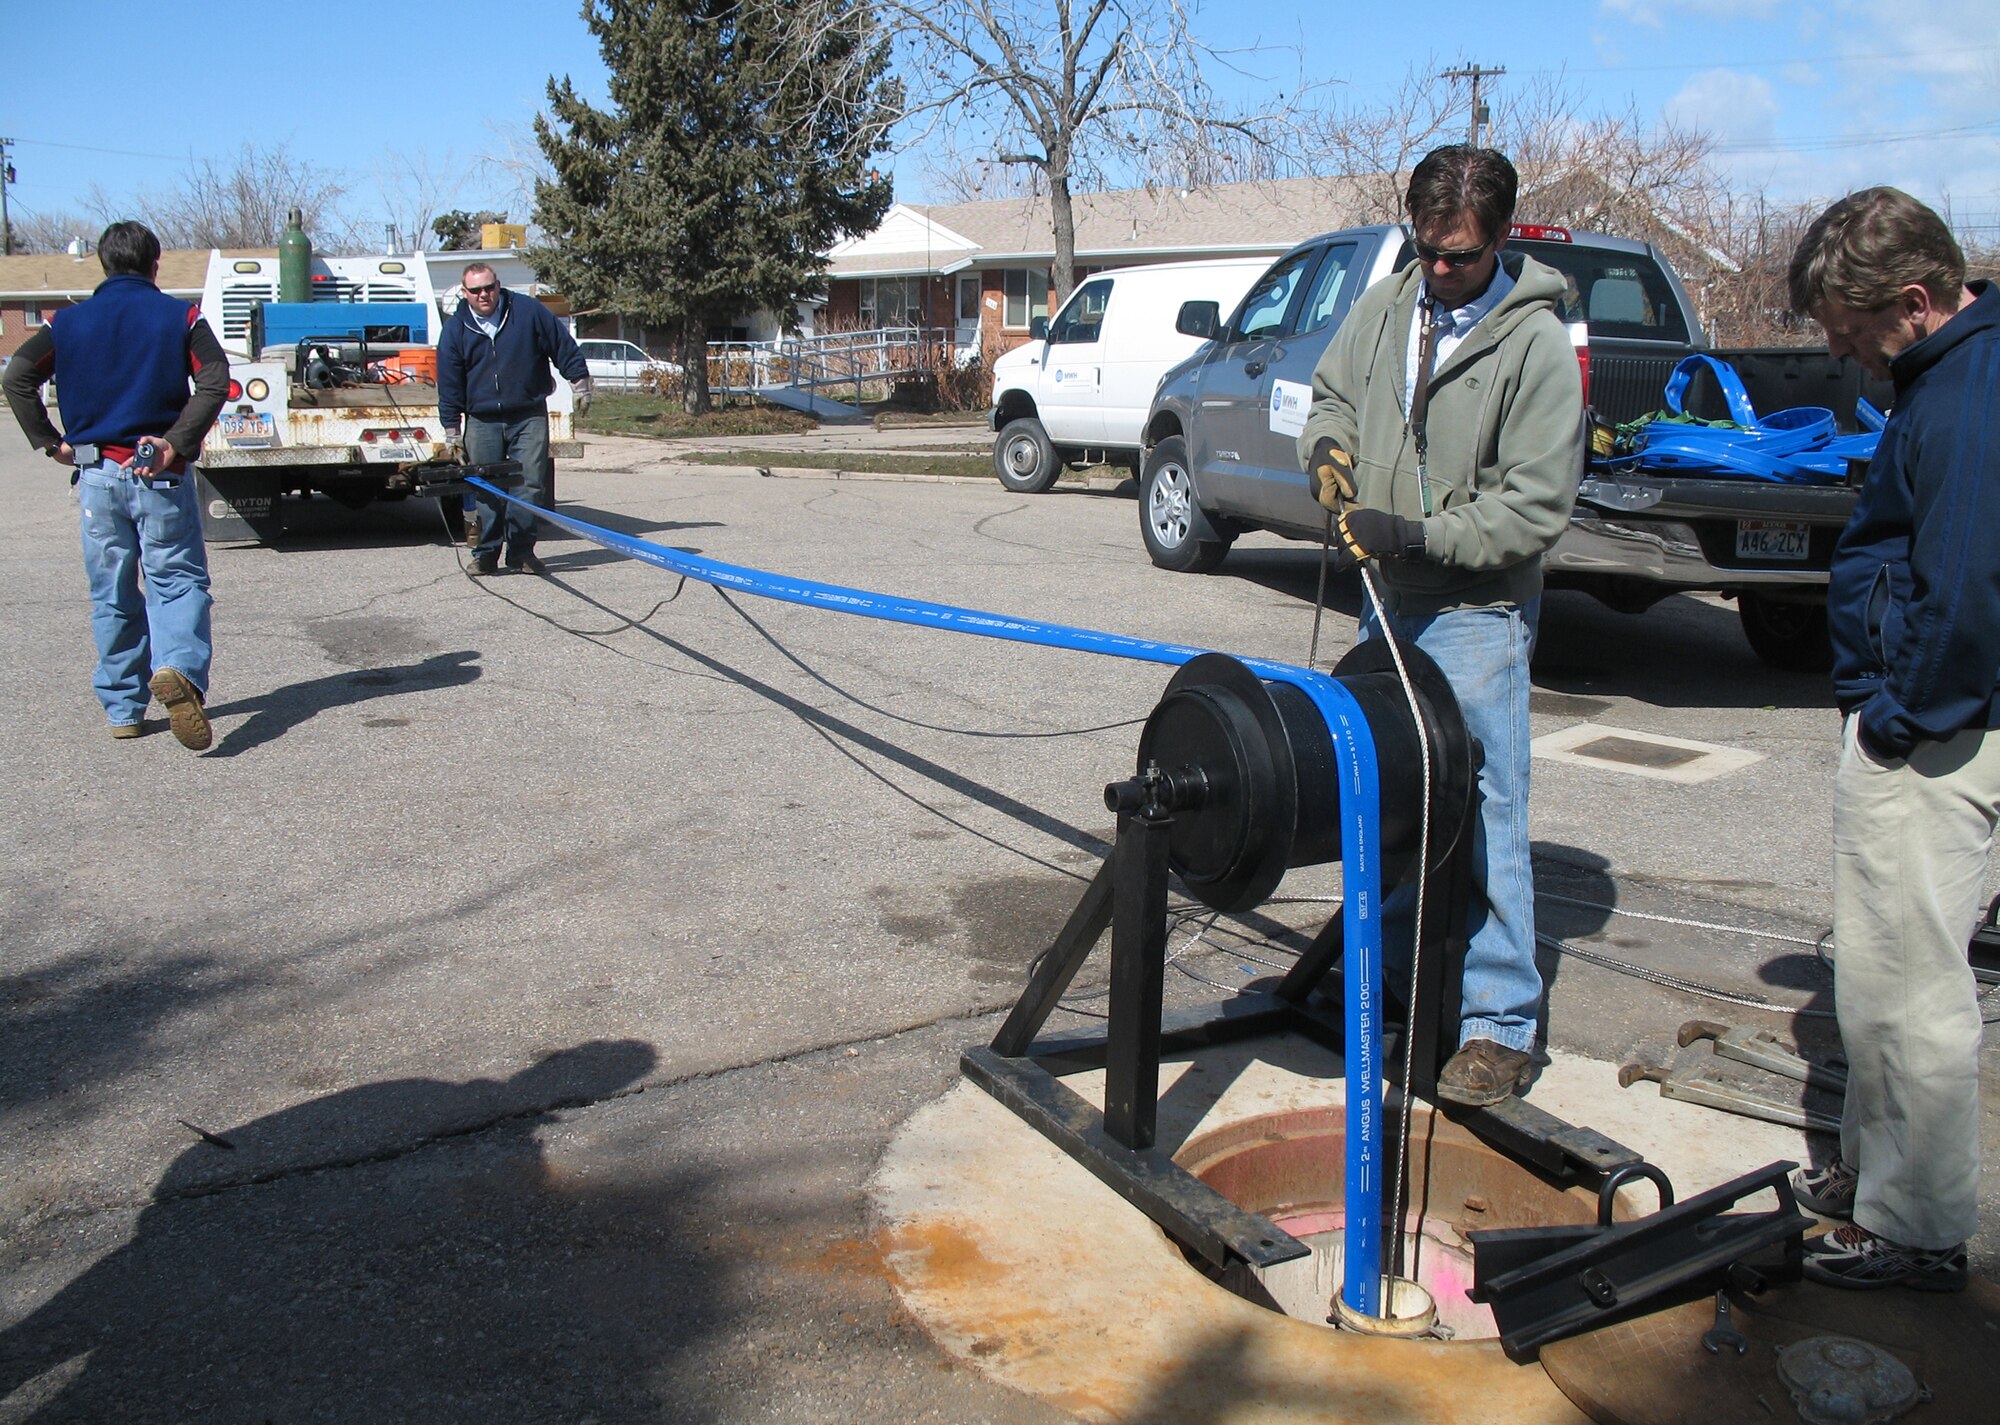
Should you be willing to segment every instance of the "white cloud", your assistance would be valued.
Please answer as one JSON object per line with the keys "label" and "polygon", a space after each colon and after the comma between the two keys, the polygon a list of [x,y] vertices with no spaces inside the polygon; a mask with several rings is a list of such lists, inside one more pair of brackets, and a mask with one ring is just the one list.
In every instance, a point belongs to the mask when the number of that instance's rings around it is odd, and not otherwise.
{"label": "white cloud", "polygon": [[1770,83],[1760,76],[1726,69],[1712,69],[1696,73],[1664,106],[1665,115],[1679,125],[1704,131],[1721,146],[1765,142],[1775,137],[1779,105]]}
{"label": "white cloud", "polygon": [[1736,20],[1763,20],[1779,12],[1782,0],[1671,0],[1599,0],[1603,11],[1621,16],[1634,24],[1653,29],[1663,29],[1669,21],[1680,25],[1691,15]]}

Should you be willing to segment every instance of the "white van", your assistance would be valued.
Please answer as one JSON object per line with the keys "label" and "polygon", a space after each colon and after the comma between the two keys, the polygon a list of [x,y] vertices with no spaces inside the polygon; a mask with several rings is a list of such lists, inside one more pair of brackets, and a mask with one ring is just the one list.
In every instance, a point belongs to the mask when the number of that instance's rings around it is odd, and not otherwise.
{"label": "white van", "polygon": [[1142,431],[1158,382],[1169,369],[1199,351],[1206,341],[1175,330],[1183,303],[1207,301],[1226,314],[1270,264],[1266,256],[1111,269],[1084,281],[1042,332],[1037,318],[1036,339],[1000,357],[995,364],[991,424],[997,435],[993,458],[997,476],[1008,489],[1029,494],[1047,491],[1067,464],[1126,463],[1137,473],[1143,447]]}

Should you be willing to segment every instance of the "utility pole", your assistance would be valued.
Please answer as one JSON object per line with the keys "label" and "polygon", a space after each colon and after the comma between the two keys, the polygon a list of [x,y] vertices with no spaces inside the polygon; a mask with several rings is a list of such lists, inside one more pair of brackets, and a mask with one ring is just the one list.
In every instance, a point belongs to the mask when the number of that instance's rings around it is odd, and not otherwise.
{"label": "utility pole", "polygon": [[0,137],[0,253],[12,255],[11,223],[7,203],[7,189],[15,182],[15,171],[8,153],[9,146],[14,142],[9,138]]}
{"label": "utility pole", "polygon": [[1445,72],[1437,77],[1449,80],[1468,79],[1471,84],[1471,114],[1467,141],[1474,147],[1481,146],[1480,127],[1485,124],[1490,130],[1490,114],[1480,95],[1481,79],[1502,76],[1507,72],[1504,67],[1486,68],[1474,63],[1466,67]]}

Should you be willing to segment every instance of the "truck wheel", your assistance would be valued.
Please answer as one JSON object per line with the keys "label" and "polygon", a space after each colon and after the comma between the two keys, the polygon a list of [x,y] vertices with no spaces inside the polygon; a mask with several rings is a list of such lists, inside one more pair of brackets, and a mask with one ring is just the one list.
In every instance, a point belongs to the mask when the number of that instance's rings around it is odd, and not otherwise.
{"label": "truck wheel", "polygon": [[1746,592],[1738,596],[1739,615],[1746,638],[1761,660],[1775,668],[1793,672],[1824,673],[1831,669],[1833,660],[1825,604],[1797,602]]}
{"label": "truck wheel", "polygon": [[994,463],[997,476],[1005,487],[1018,493],[1035,494],[1046,492],[1058,478],[1062,465],[1041,422],[1030,416],[1009,421],[1000,431],[994,449]]}
{"label": "truck wheel", "polygon": [[1146,461],[1140,487],[1140,515],[1142,538],[1155,565],[1178,572],[1205,573],[1217,568],[1229,549],[1233,536],[1219,536],[1198,506],[1188,466],[1185,443],[1179,436],[1159,441]]}

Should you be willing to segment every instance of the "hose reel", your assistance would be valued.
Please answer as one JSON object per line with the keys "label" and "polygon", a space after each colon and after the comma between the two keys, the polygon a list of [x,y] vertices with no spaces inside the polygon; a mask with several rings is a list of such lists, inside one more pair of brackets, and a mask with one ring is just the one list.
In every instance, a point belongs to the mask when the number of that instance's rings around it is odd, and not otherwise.
{"label": "hose reel", "polygon": [[[1143,777],[1149,769],[1173,817],[1168,862],[1192,895],[1218,911],[1246,910],[1267,899],[1289,868],[1339,860],[1340,777],[1327,721],[1304,692],[1288,683],[1267,681],[1234,657],[1211,653],[1192,659],[1176,672],[1141,732],[1137,760]],[[1385,886],[1394,885],[1418,850],[1424,811],[1421,749],[1409,704],[1386,643],[1376,638],[1355,646],[1331,672],[1360,706],[1374,740],[1381,776],[1381,846]],[[1433,826],[1454,827],[1471,792],[1474,773],[1472,744],[1449,684],[1434,663],[1413,645],[1402,649],[1430,745]],[[1134,782],[1106,789],[1111,810],[1128,810]],[[1441,866],[1453,848],[1449,837],[1433,837],[1432,867]]]}

